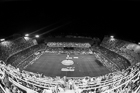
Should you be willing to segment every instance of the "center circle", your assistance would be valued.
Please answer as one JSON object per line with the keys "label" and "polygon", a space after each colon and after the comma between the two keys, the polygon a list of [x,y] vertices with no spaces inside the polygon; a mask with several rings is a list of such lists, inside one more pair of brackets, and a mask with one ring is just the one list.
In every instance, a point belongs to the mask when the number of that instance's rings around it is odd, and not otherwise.
{"label": "center circle", "polygon": [[73,65],[75,63],[71,60],[63,60],[61,63],[64,65],[69,66],[69,65]]}

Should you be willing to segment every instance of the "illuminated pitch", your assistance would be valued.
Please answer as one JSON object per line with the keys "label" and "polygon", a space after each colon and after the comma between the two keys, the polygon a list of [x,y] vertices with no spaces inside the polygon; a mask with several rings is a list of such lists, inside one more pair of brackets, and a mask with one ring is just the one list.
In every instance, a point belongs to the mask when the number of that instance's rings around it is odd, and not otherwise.
{"label": "illuminated pitch", "polygon": [[[109,69],[104,66],[98,63],[100,62],[96,60],[98,59],[96,59],[94,53],[93,55],[89,54],[91,55],[85,54],[66,54],[62,53],[64,54],[49,53],[45,53],[39,57],[35,62],[34,60],[34,63],[26,67],[26,68],[23,70],[37,73],[42,73],[46,75],[47,76],[55,77],[58,76],[62,77],[64,76],[71,77],[75,77],[92,76],[97,76],[104,75],[108,73],[110,73]],[[78,59],[77,59],[73,57],[78,57]]]}

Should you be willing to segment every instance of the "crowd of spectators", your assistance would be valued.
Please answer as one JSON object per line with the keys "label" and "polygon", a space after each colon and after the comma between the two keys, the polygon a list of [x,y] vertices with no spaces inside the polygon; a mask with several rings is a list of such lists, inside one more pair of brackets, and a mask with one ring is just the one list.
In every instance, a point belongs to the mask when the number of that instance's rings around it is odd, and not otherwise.
{"label": "crowd of spectators", "polygon": [[122,51],[122,52],[119,53],[121,53],[123,52],[124,53],[127,55],[129,55],[129,57],[130,57],[132,61],[131,60],[132,64],[132,65],[137,63],[137,61],[138,63],[140,59],[138,54],[136,53],[132,50],[127,49],[126,47],[123,47],[119,50]]}
{"label": "crowd of spectators", "polygon": [[[59,76],[54,77],[54,78],[40,74],[35,73],[22,70],[21,72],[18,68],[16,68],[10,65],[1,64],[0,67],[1,70],[0,73],[5,73],[1,75],[7,74],[9,81],[11,83],[7,90],[10,91],[13,89],[13,84],[15,84],[14,87],[16,89],[12,92],[8,92],[11,93],[25,93],[22,91],[26,91],[28,90],[23,90],[22,87],[18,87],[18,84],[37,92],[38,93],[43,93],[43,91],[53,91],[50,93],[61,93],[61,91],[65,91],[68,89],[76,91],[74,92],[77,93],[103,93],[101,92],[108,93],[124,93],[124,91],[128,93],[128,91],[132,91],[130,92],[133,93],[137,90],[138,90],[140,82],[140,63],[139,63],[134,66],[129,67],[127,70],[119,71],[110,73],[102,76],[96,77],[91,77],[85,76],[87,77],[76,78],[64,77],[60,78]],[[0,78],[2,82],[1,82],[3,85],[3,81],[2,78]],[[16,90],[20,92],[14,92]],[[17,86],[16,83],[13,82],[17,82]],[[27,93],[29,93],[28,91]]]}
{"label": "crowd of spectators", "polygon": [[30,47],[34,45],[33,41],[34,40],[30,39],[27,41],[23,38],[22,37],[15,40],[11,41],[4,41],[0,43],[0,57],[1,55],[0,60],[2,60],[6,61],[8,58],[9,57],[21,51]]}
{"label": "crowd of spectators", "polygon": [[7,62],[5,63],[9,64],[13,64],[11,65],[15,66],[21,63],[22,62],[23,62],[31,56],[36,52],[40,50],[45,50],[46,46],[43,44],[39,45],[35,45],[25,50],[15,54],[15,55],[12,56],[8,58]]}
{"label": "crowd of spectators", "polygon": [[44,52],[45,51],[40,51],[42,50],[38,51],[34,53],[28,57],[23,61],[21,62],[17,65],[16,66],[17,68],[24,69],[28,66],[33,64],[35,60],[37,60]]}
{"label": "crowd of spectators", "polygon": [[55,53],[62,54],[60,53],[71,54],[91,54],[94,53],[90,50],[92,49],[86,48],[75,48],[68,50],[60,47],[58,48],[52,48],[48,47],[47,46],[46,51],[53,53]]}
{"label": "crowd of spectators", "polygon": [[103,55],[103,54],[95,52],[94,53],[94,54],[97,60],[98,59],[106,68],[107,66],[108,70],[112,72],[120,70],[120,68],[115,64],[109,60],[106,59]]}
{"label": "crowd of spectators", "polygon": [[100,46],[99,49],[99,50],[102,54],[108,58],[110,59],[108,60],[110,60],[116,64],[118,65],[116,66],[118,66],[122,69],[126,69],[127,68],[131,65],[129,61],[124,58],[116,53],[113,52],[105,48]]}
{"label": "crowd of spectators", "polygon": [[57,42],[48,42],[47,45],[49,47],[77,47],[88,48],[92,46],[88,43],[70,43],[62,42],[64,43],[60,42],[55,43]]}
{"label": "crowd of spectators", "polygon": [[105,37],[100,45],[118,54],[122,56],[128,60],[130,60],[128,61],[132,64],[130,65],[133,65],[140,61],[139,55],[135,52],[132,50],[128,50],[130,49],[126,48],[129,43],[130,45],[130,42],[125,41],[116,39],[112,41],[112,39],[111,41],[109,37]]}

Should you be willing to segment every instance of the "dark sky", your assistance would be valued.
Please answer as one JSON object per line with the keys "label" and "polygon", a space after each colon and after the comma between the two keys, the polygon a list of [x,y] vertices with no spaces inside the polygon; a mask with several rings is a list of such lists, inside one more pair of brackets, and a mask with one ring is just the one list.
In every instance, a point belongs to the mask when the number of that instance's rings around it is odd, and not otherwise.
{"label": "dark sky", "polygon": [[103,5],[97,6],[97,7],[91,4],[83,5],[77,6],[79,5],[68,5],[69,3],[64,4],[66,6],[62,6],[63,4],[56,4],[50,3],[52,4],[41,2],[34,2],[30,0],[21,1],[21,0],[18,1],[14,0],[3,0],[0,4],[0,38],[5,38],[12,35],[16,33],[21,34],[30,33],[39,29],[46,26],[51,25],[43,30],[40,31],[35,34],[40,34],[45,32],[50,31],[49,33],[44,35],[45,38],[45,36],[54,35],[75,35],[97,37],[102,37],[106,35],[113,35],[117,38],[128,40],[138,41],[140,40],[139,36],[140,28],[140,19],[139,8],[137,2],[129,2],[129,4],[123,3],[125,4],[120,5],[118,1],[117,4],[113,3],[109,6],[105,4],[102,6]]}

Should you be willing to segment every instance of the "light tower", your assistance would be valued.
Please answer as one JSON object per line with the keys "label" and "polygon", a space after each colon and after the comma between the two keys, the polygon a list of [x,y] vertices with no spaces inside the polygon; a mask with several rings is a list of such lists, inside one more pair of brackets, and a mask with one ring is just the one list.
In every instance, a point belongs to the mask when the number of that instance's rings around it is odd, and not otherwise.
{"label": "light tower", "polygon": [[110,40],[113,41],[115,40],[114,36],[110,36]]}

